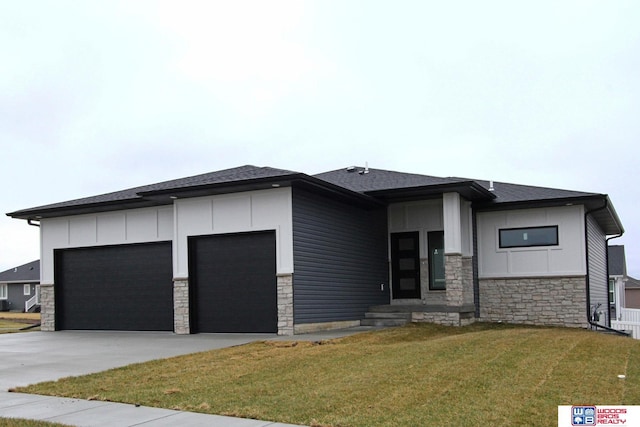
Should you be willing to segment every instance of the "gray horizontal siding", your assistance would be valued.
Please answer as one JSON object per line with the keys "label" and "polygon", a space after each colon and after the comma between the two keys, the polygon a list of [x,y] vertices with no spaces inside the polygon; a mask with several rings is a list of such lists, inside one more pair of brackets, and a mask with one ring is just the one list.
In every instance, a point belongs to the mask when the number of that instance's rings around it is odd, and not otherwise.
{"label": "gray horizontal siding", "polygon": [[8,293],[7,297],[9,310],[17,310],[24,311],[25,306],[25,302],[31,298],[35,295],[35,284],[30,284],[30,295],[26,296],[24,294],[24,285],[28,283],[21,284],[17,284],[8,284]]}
{"label": "gray horizontal siding", "polygon": [[[608,291],[607,262],[606,259],[606,236],[592,216],[588,215],[587,220],[588,258],[589,275],[590,301],[591,306],[596,306],[599,302],[601,306],[599,310],[603,312],[609,316]],[[601,318],[599,323],[608,325],[608,318]]]}
{"label": "gray horizontal siding", "polygon": [[[294,304],[294,323],[300,324],[362,319],[369,306],[389,303],[387,250],[386,207],[368,210],[294,188],[293,192]],[[384,291],[380,290],[380,284],[384,284]]]}

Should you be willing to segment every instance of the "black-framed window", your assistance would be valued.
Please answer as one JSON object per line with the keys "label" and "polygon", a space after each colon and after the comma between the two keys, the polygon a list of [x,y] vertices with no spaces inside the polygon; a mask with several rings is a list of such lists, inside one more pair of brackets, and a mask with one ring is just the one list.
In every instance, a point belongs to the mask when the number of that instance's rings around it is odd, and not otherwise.
{"label": "black-framed window", "polygon": [[444,231],[433,231],[427,233],[429,256],[429,290],[446,290],[445,267],[444,244]]}
{"label": "black-framed window", "polygon": [[546,246],[556,246],[559,244],[558,237],[558,226],[545,226],[541,227],[531,227],[519,228],[499,229],[499,248],[505,248],[529,247]]}

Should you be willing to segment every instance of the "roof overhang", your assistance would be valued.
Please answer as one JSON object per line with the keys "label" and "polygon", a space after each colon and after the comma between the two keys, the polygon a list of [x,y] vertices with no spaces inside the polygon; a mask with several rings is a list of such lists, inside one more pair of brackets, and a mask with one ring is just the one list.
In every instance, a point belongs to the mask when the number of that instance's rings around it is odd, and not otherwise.
{"label": "roof overhang", "polygon": [[488,190],[474,181],[461,181],[451,183],[390,189],[371,191],[365,193],[368,195],[383,200],[388,203],[420,200],[427,199],[439,198],[445,193],[454,192],[458,193],[466,199],[472,201],[485,201],[494,199],[496,197],[494,193]]}
{"label": "roof overhang", "polygon": [[345,201],[372,206],[380,206],[380,202],[369,196],[361,194],[302,173],[296,174],[231,182],[188,187],[158,190],[138,193],[141,197],[150,200],[163,201],[169,203],[174,199],[188,198],[262,190],[286,187],[296,187],[337,197]]}
{"label": "roof overhang", "polygon": [[93,203],[84,203],[59,207],[46,207],[27,209],[6,214],[13,218],[31,220],[113,211],[167,205],[173,204],[176,199],[189,198],[263,190],[285,187],[299,187],[311,191],[324,194],[351,203],[367,207],[382,206],[381,202],[367,195],[361,194],[302,173],[242,180],[196,186],[188,186],[149,191],[142,191],[129,198],[115,201],[109,201]]}
{"label": "roof overhang", "polygon": [[168,204],[170,203],[161,203],[157,201],[138,198],[130,199],[115,201],[80,204],[82,205],[47,208],[48,207],[27,209],[5,214],[8,216],[17,219],[34,220],[38,221],[42,219],[75,215],[79,215],[100,212],[105,212],[117,210],[132,209],[142,208]]}
{"label": "roof overhang", "polygon": [[522,209],[581,205],[585,205],[585,213],[589,213],[598,223],[605,234],[609,236],[620,235],[624,234],[624,228],[620,219],[615,209],[608,196],[603,194],[597,194],[590,196],[538,200],[498,203],[484,202],[478,202],[473,204],[473,208],[478,212]]}
{"label": "roof overhang", "polygon": [[24,280],[0,280],[0,284],[8,284],[6,285],[15,284],[39,284],[40,280],[38,279],[26,279]]}

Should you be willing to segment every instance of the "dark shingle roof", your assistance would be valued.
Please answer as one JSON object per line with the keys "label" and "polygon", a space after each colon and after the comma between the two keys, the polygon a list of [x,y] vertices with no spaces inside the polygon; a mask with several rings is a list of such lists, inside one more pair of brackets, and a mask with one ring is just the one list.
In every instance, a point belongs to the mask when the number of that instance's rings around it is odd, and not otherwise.
{"label": "dark shingle roof", "polygon": [[143,195],[149,195],[174,190],[181,190],[185,189],[245,182],[269,178],[284,177],[298,174],[297,172],[267,167],[259,167],[246,165],[239,167],[182,178],[128,189],[94,196],[41,206],[18,211],[6,214],[13,217],[26,218],[33,214],[42,214],[48,212],[62,211],[84,206],[110,205],[121,203],[127,203],[136,205],[132,207],[157,204],[144,199]]}
{"label": "dark shingle roof", "polygon": [[38,260],[1,272],[0,273],[0,282],[4,283],[17,282],[39,282],[40,278],[40,261]]}
{"label": "dark shingle roof", "polygon": [[356,192],[378,198],[388,202],[406,200],[413,200],[440,195],[444,192],[458,192],[470,200],[490,200],[496,196],[473,181],[460,178],[444,178],[432,176],[398,172],[378,169],[358,167],[350,167],[314,175],[315,178],[343,187]]}
{"label": "dark shingle roof", "polygon": [[[531,201],[542,200],[565,199],[585,197],[590,197],[597,194],[583,192],[525,185],[514,184],[501,182],[493,182],[495,197],[492,203],[509,203]],[[485,188],[490,188],[490,182],[482,180],[474,180]]]}
{"label": "dark shingle roof", "polygon": [[249,165],[239,167],[173,180],[151,185],[147,188],[139,191],[139,193],[146,193],[158,191],[180,189],[205,186],[219,184],[234,183],[242,181],[298,175],[298,172],[268,167],[258,167]]}
{"label": "dark shingle roof", "polygon": [[[349,189],[353,191],[365,193],[372,193],[384,190],[396,190],[414,187],[419,187],[452,185],[472,182],[480,186],[485,190],[489,191],[490,181],[456,177],[439,177],[374,169],[368,169],[368,173],[362,173],[366,169],[362,167],[355,167],[352,171],[341,169],[313,175],[318,178]],[[593,196],[596,194],[574,191],[514,184],[499,182],[493,182],[493,197],[485,197],[486,201],[492,204],[522,202],[527,202],[537,200],[567,199]]]}
{"label": "dark shingle roof", "polygon": [[607,203],[607,209],[593,214],[607,234],[617,234],[624,230],[606,195],[558,189],[494,182],[491,191],[489,181],[452,177],[440,177],[360,167],[344,168],[311,176],[287,170],[247,165],[238,167],[129,189],[120,191],[13,212],[7,215],[17,218],[31,219],[167,204],[171,203],[170,197],[193,197],[201,195],[216,194],[268,188],[268,183],[291,185],[295,182],[334,193],[349,200],[370,203],[415,200],[438,196],[445,192],[457,192],[467,199],[473,201],[478,209],[485,210],[510,207],[557,206],[563,204],[582,203],[589,209],[596,209]]}
{"label": "dark shingle roof", "polygon": [[623,245],[612,245],[608,247],[608,260],[609,276],[626,276],[626,264],[625,249]]}
{"label": "dark shingle roof", "polygon": [[344,187],[353,191],[365,193],[368,192],[384,190],[437,185],[456,183],[464,181],[464,179],[452,178],[443,178],[425,175],[406,173],[376,169],[367,169],[367,174],[364,167],[354,167],[353,171],[345,168],[314,175],[317,178]]}

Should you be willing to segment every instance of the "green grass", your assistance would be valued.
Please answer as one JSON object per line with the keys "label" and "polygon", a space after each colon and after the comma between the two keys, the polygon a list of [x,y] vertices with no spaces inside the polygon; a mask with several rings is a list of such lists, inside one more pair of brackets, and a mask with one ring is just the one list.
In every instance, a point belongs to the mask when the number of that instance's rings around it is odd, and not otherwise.
{"label": "green grass", "polygon": [[67,425],[42,421],[27,420],[23,419],[5,418],[0,418],[0,427],[67,427]]}
{"label": "green grass", "polygon": [[[640,400],[640,341],[582,330],[562,328],[516,327],[507,325],[475,324],[461,329],[425,324],[404,326],[320,343],[298,342],[259,342],[237,347],[133,365],[100,373],[21,388],[16,391],[89,399],[96,399],[316,426],[412,426],[423,425],[456,426],[465,425],[530,426],[532,417],[538,426],[556,426],[557,406],[575,404],[637,404]],[[618,374],[626,374],[626,380],[618,379]]]}

